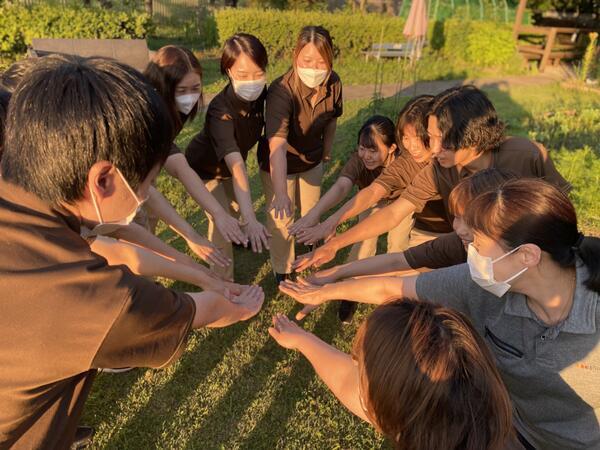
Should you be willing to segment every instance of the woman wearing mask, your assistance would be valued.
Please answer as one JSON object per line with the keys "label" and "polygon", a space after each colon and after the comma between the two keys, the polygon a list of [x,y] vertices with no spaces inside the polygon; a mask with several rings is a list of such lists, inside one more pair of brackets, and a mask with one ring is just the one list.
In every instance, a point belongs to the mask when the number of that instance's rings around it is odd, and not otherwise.
{"label": "woman wearing mask", "polygon": [[354,341],[352,355],[343,353],[302,328],[282,315],[275,316],[269,333],[281,346],[301,352],[313,366],[317,374],[344,406],[357,416],[370,423],[390,440],[395,450],[504,450],[513,438],[510,400],[485,342],[462,314],[440,306],[409,300],[400,300],[378,307],[362,324]]}
{"label": "woman wearing mask", "polygon": [[294,243],[288,229],[294,219],[294,214],[298,200],[301,215],[305,215],[319,200],[324,161],[328,160],[332,148],[337,119],[342,113],[342,86],[339,77],[333,70],[333,43],[328,31],[320,26],[307,26],[301,30],[293,55],[293,67],[284,75],[273,82],[269,87],[266,106],[266,136],[268,143],[260,143],[258,154],[261,179],[268,209],[267,226],[271,234],[271,261],[277,282],[284,280],[291,272],[291,267],[294,260]]}
{"label": "woman wearing mask", "polygon": [[[239,214],[246,235],[254,252],[261,252],[263,247],[268,249],[269,232],[257,219],[253,208],[249,182],[245,163],[249,152],[256,144],[262,135],[264,124],[264,102],[266,95],[266,69],[268,62],[266,50],[260,41],[252,34],[238,33],[225,41],[220,65],[221,73],[229,78],[229,83],[210,103],[206,116],[203,130],[191,141],[186,150],[186,157],[190,166],[203,181],[224,210]],[[207,214],[209,222],[208,239],[233,261],[232,243],[218,230],[211,214]],[[212,268],[229,280],[233,278],[233,264],[225,268]]]}
{"label": "woman wearing mask", "polygon": [[549,183],[536,179],[511,180],[493,191],[480,195],[470,204],[464,219],[475,235],[468,249],[467,263],[411,277],[387,277],[365,278],[327,285],[321,288],[305,285],[285,290],[296,298],[318,304],[325,299],[352,298],[371,303],[380,303],[402,296],[429,301],[457,309],[470,317],[481,336],[485,338],[494,355],[513,402],[515,425],[525,448],[563,449],[568,448],[599,448],[600,380],[600,298],[600,238],[585,237],[578,230],[575,209],[565,194]]}
{"label": "woman wearing mask", "polygon": [[[158,50],[144,72],[145,76],[161,95],[167,105],[174,127],[173,141],[182,129],[185,123],[193,120],[202,103],[202,71],[199,61],[191,51],[182,47],[168,45]],[[164,166],[165,170],[172,176],[179,180],[193,199],[214,218],[214,222],[226,239],[238,243],[247,243],[246,239],[236,219],[232,217],[225,211],[214,197],[209,193],[201,179],[189,165],[185,157],[173,142],[171,153]],[[151,197],[149,204],[150,208],[154,207]]]}

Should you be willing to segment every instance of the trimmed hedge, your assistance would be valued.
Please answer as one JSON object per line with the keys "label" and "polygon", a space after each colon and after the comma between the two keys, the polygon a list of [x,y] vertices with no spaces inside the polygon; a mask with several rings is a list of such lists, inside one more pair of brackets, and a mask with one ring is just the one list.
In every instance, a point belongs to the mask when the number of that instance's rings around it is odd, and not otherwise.
{"label": "trimmed hedge", "polygon": [[443,23],[443,45],[441,49],[444,55],[453,60],[461,60],[470,65],[478,67],[496,67],[509,65],[519,58],[516,43],[511,25],[487,21],[464,21],[450,18]]}
{"label": "trimmed hedge", "polygon": [[86,38],[123,39],[144,38],[154,29],[149,15],[135,12],[131,13],[93,8],[79,7],[53,6],[41,4],[30,7],[23,6],[18,4],[6,4],[0,7],[0,53],[6,56],[11,57],[24,53],[33,38]]}
{"label": "trimmed hedge", "polygon": [[[321,25],[329,30],[334,40],[334,45],[342,57],[348,55],[358,55],[363,50],[380,41],[398,43],[407,41],[402,33],[405,19],[377,14],[352,13],[348,11],[332,13],[305,11],[283,11],[271,9],[246,9],[223,9],[214,12],[220,45],[230,36],[241,31],[251,33],[259,37],[267,49],[271,58],[289,58],[295,44],[296,36],[303,26],[311,24]],[[511,26],[503,23],[488,21],[478,21],[450,19],[430,24],[428,33],[429,51],[436,52],[454,63],[465,63],[473,67],[481,68],[506,66],[520,63]]]}
{"label": "trimmed hedge", "polygon": [[359,14],[348,12],[329,13],[310,11],[283,11],[271,9],[255,9],[251,8],[237,9],[229,8],[215,11],[215,16],[219,37],[220,45],[233,34],[243,31],[256,35],[265,46],[269,53],[270,57],[286,57],[291,55],[298,34],[302,27],[313,24],[324,26],[331,34],[336,48],[342,56],[350,54],[358,54],[363,49],[380,40],[383,30],[383,41],[388,42],[402,42],[407,39],[401,34],[404,26],[404,19],[397,17],[391,17],[378,14]]}

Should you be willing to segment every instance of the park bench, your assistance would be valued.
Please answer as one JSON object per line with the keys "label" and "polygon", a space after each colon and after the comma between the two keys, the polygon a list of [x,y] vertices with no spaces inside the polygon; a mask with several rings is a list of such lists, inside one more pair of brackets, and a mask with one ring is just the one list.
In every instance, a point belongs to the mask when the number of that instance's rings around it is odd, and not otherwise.
{"label": "park bench", "polygon": [[140,71],[145,69],[149,61],[151,55],[145,39],[32,39],[32,44],[29,50],[29,55],[33,57],[45,56],[51,54],[59,54],[74,55],[86,57],[94,56],[109,57],[121,62],[129,65]]}
{"label": "park bench", "polygon": [[379,43],[373,44],[370,48],[363,51],[366,60],[368,61],[369,57],[373,56],[377,59],[384,58],[410,58],[416,51],[417,57],[420,57],[421,49],[418,48],[418,44],[414,41],[409,41],[405,43]]}

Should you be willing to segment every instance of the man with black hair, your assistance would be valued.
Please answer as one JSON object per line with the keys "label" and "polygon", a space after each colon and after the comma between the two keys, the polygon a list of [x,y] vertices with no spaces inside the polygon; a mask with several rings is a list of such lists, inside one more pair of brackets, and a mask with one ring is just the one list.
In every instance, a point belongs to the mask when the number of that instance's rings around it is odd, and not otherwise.
{"label": "man with black hair", "polygon": [[259,311],[264,297],[260,287],[249,287],[231,301],[214,292],[179,293],[132,274],[125,266],[109,266],[105,259],[93,253],[79,232],[83,226],[93,230],[107,229],[130,222],[147,195],[149,188],[169,153],[172,131],[167,111],[161,99],[136,70],[107,59],[52,56],[44,58],[24,76],[13,95],[6,128],[5,149],[1,160],[0,197],[0,311],[0,448],[69,448],[97,367],[163,367],[176,360],[185,347],[187,334],[194,328],[225,326],[251,317]]}
{"label": "man with black hair", "polygon": [[434,160],[417,174],[411,183],[393,203],[372,215],[344,233],[336,236],[315,251],[299,257],[294,263],[294,269],[300,271],[312,266],[317,267],[332,260],[338,250],[354,243],[380,235],[395,227],[410,214],[421,211],[428,201],[442,199],[451,223],[452,218],[448,212],[448,199],[451,191],[462,179],[485,168],[496,168],[508,170],[520,177],[542,178],[567,192],[571,185],[559,174],[544,147],[525,138],[504,136],[505,127],[498,117],[494,106],[484,93],[474,86],[467,85],[446,90],[435,98],[428,119],[429,144]]}

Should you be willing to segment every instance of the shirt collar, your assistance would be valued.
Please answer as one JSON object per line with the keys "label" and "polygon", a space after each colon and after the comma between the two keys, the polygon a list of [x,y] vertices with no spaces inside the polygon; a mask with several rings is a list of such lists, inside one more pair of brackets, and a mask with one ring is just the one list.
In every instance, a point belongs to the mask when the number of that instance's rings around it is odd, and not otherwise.
{"label": "shirt collar", "polygon": [[59,206],[52,206],[34,194],[25,190],[19,186],[9,182],[4,178],[0,176],[0,198],[6,201],[35,212],[50,216],[56,217],[64,221],[66,226],[79,234],[81,225],[79,219],[65,209]]}
{"label": "shirt collar", "polygon": [[[575,334],[594,334],[596,331],[596,311],[598,300],[598,294],[586,288],[584,282],[589,276],[587,269],[581,260],[578,258],[576,264],[576,285],[572,307],[567,317],[559,326],[561,332],[567,332]],[[526,303],[526,296],[522,294],[515,294],[507,296],[504,309],[504,313],[509,315],[528,318],[539,322]]]}

